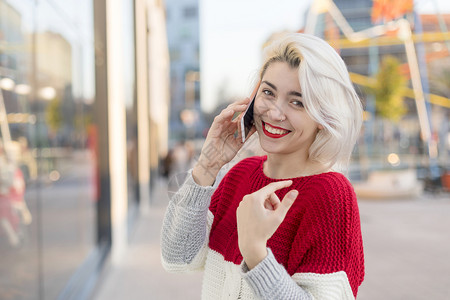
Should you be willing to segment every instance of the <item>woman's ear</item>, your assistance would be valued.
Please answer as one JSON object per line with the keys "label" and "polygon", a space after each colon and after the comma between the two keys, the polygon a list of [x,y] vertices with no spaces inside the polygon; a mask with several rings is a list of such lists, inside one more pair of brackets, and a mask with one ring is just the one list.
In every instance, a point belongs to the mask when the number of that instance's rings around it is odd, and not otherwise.
{"label": "woman's ear", "polygon": [[322,124],[318,124],[318,129],[321,130],[324,128]]}

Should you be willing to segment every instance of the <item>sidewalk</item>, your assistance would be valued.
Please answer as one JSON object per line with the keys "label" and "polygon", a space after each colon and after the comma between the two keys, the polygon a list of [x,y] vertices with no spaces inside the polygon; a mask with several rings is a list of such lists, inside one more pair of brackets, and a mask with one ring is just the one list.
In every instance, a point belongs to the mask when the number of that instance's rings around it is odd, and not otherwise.
{"label": "sidewalk", "polygon": [[[427,195],[417,199],[387,200],[368,200],[360,199],[360,212],[365,250],[366,272],[365,280],[359,291],[358,300],[400,299],[417,300],[428,299],[439,300],[450,299],[450,240],[449,236],[450,222],[450,203],[449,194],[437,196]],[[93,300],[152,299],[200,299],[202,274],[170,274],[164,271],[160,262],[159,237],[161,224],[167,201],[167,194],[162,180],[154,192],[149,213],[140,217],[132,237],[126,258],[118,265],[112,267]]]}
{"label": "sidewalk", "polygon": [[366,200],[360,199],[359,203],[363,238],[364,243],[366,275],[358,296],[358,300],[392,299],[424,300],[422,299],[443,300],[450,299],[450,196],[448,193],[437,196],[427,195],[415,199],[383,200]]}
{"label": "sidewalk", "polygon": [[162,221],[168,201],[167,190],[165,181],[158,181],[156,187],[151,196],[151,204],[149,213],[144,215],[140,215],[135,227],[126,256],[122,262],[115,266],[111,266],[107,274],[93,300],[129,300],[200,299],[202,273],[182,274],[174,274],[168,273],[162,268],[160,257],[160,234]]}

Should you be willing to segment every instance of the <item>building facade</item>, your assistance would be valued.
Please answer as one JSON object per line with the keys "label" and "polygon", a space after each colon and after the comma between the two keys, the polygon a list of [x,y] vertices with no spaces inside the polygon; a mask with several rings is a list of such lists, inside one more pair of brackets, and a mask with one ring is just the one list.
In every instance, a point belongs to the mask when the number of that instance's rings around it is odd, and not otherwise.
{"label": "building facade", "polygon": [[199,0],[166,0],[167,26],[167,33],[170,57],[170,103],[171,107],[170,112],[170,140],[174,142],[178,140],[190,139],[201,135],[202,129],[202,118],[200,112],[200,35],[199,27],[200,21]]}

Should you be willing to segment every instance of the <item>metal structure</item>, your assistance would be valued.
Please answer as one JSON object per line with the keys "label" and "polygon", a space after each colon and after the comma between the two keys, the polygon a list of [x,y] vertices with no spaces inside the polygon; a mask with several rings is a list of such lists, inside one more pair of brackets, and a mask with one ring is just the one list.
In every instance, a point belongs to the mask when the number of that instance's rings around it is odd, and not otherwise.
{"label": "metal structure", "polygon": [[[382,45],[386,45],[403,44],[404,45],[411,77],[412,89],[407,91],[407,96],[414,98],[418,114],[422,139],[426,142],[428,153],[431,159],[435,159],[431,141],[431,130],[429,117],[424,94],[415,43],[420,38],[412,33],[410,22],[407,19],[401,18],[357,32],[354,31],[335,3],[331,0],[314,0],[308,14],[305,29],[305,33],[314,34],[319,14],[328,13],[346,38],[336,41],[330,41],[330,45],[339,45],[340,48],[354,48],[369,47],[372,39],[378,38]],[[421,41],[434,41],[438,40],[445,41],[450,41],[450,32],[444,32],[442,33],[429,33],[420,35]],[[370,79],[362,75],[353,73],[349,75],[355,84],[370,85]],[[429,95],[434,104],[440,105],[446,107],[450,107],[450,99],[435,95]]]}

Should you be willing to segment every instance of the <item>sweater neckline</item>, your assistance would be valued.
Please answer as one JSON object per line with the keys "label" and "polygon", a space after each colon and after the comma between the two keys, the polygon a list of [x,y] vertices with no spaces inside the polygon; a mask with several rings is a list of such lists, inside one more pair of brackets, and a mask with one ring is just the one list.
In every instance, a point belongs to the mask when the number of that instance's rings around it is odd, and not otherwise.
{"label": "sweater neckline", "polygon": [[267,155],[265,155],[260,157],[260,161],[258,170],[261,176],[266,180],[272,182],[274,182],[286,180],[291,180],[295,181],[307,179],[317,177],[321,177],[328,174],[333,174],[337,172],[333,171],[329,171],[316,174],[302,176],[285,178],[279,178],[281,179],[274,178],[267,176],[264,172],[264,163],[267,159]]}

